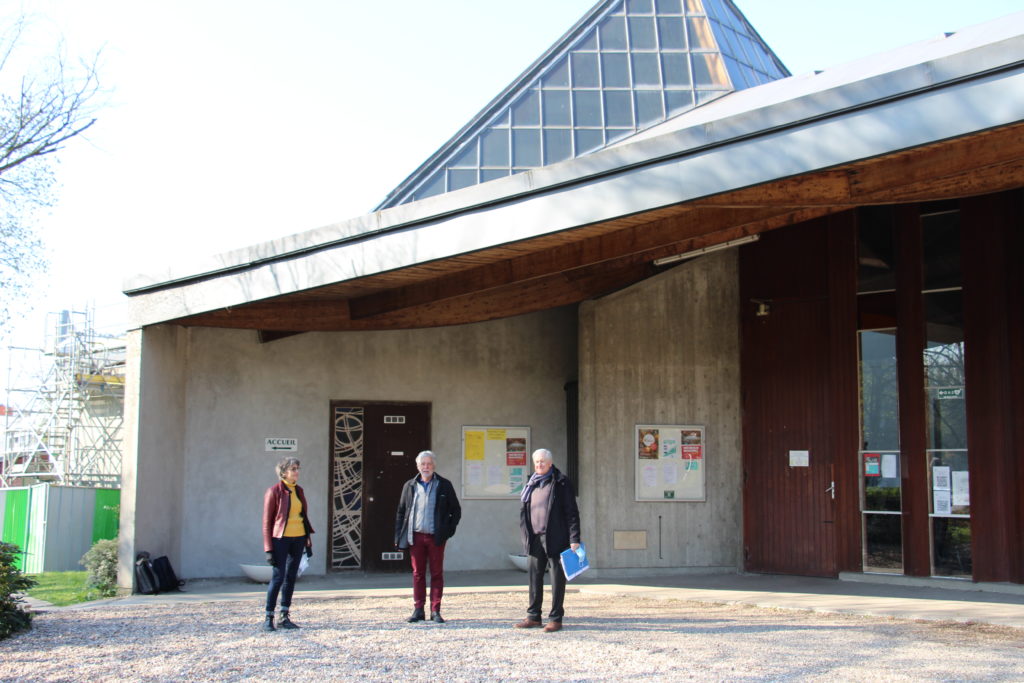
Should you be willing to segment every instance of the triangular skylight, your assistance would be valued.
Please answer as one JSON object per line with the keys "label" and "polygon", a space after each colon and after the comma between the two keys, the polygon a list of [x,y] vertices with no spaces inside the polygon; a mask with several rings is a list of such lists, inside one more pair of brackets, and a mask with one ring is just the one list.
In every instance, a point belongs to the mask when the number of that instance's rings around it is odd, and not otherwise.
{"label": "triangular skylight", "polygon": [[788,76],[789,72],[730,0],[602,0],[545,54],[388,196],[376,209],[387,208],[590,153],[729,92],[754,86]]}

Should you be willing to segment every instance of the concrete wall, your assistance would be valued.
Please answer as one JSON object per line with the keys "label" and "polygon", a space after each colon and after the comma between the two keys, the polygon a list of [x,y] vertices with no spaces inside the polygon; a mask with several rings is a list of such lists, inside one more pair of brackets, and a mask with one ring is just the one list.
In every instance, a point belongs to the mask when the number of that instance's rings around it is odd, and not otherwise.
{"label": "concrete wall", "polygon": [[[171,335],[146,328],[143,359],[155,356],[181,364],[156,373],[144,362],[144,398],[159,391],[168,393],[161,414],[146,413],[138,441],[158,449],[139,461],[154,461],[148,471],[140,465],[138,491],[149,490],[148,498],[164,514],[159,535],[142,511],[136,511],[136,547],[169,554],[179,576],[190,578],[240,575],[238,563],[263,563],[260,525],[263,493],[275,480],[273,465],[280,456],[264,451],[264,437],[297,437],[303,469],[301,478],[316,529],[311,573],[324,573],[330,530],[326,525],[330,444],[330,400],[432,402],[432,448],[438,456],[438,472],[461,484],[461,425],[530,425],[533,447],[550,447],[564,467],[566,438],[564,383],[576,377],[576,311],[572,307],[474,325],[408,331],[309,333],[259,345],[255,332],[194,328]],[[510,568],[506,554],[520,551],[517,501],[463,501],[463,521],[446,551],[446,569]],[[167,550],[162,539],[180,532],[180,553]],[[126,510],[135,497],[129,495],[131,457],[126,458]],[[183,342],[183,349],[174,348],[173,338]],[[177,466],[155,468],[166,460]],[[168,498],[181,506],[171,510]]]}
{"label": "concrete wall", "polygon": [[185,454],[186,375],[188,331],[177,326],[161,325],[130,332],[127,341],[125,408],[125,428],[122,467],[121,523],[119,537],[119,585],[127,587],[132,585],[134,554],[144,549],[154,556],[168,555],[176,568],[180,564],[182,533],[181,527]]}
{"label": "concrete wall", "polygon": [[[735,569],[740,565],[742,515],[741,502],[741,434],[739,353],[738,273],[735,249],[698,258],[607,297],[582,304],[579,311],[580,363],[580,498],[583,534],[597,571],[670,568]],[[706,502],[634,502],[634,428],[636,424],[700,424],[706,427]],[[646,531],[648,542],[645,550],[613,550],[614,531]]]}

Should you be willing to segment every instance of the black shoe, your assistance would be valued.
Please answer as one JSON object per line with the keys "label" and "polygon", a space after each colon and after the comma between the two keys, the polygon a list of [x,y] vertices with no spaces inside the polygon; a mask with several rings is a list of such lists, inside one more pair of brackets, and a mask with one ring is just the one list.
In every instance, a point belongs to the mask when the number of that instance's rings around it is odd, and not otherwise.
{"label": "black shoe", "polygon": [[274,617],[271,615],[267,615],[264,622],[263,627],[263,631],[275,631],[274,621]]}
{"label": "black shoe", "polygon": [[412,623],[425,620],[425,616],[423,608],[415,608],[411,616],[407,620],[407,622]]}
{"label": "black shoe", "polygon": [[289,618],[288,613],[282,613],[278,622],[278,628],[290,630],[297,629],[300,628],[292,622]]}
{"label": "black shoe", "polygon": [[441,615],[439,611],[432,612],[430,617],[431,621],[438,623],[445,623],[445,619]]}

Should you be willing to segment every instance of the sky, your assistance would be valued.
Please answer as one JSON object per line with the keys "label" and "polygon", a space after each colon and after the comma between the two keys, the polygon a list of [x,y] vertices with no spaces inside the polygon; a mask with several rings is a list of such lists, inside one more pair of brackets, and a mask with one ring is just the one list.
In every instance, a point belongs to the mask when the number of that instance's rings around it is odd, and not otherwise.
{"label": "sky", "polygon": [[[104,105],[96,125],[62,152],[57,173],[61,185],[58,204],[40,223],[52,265],[32,296],[33,313],[18,321],[8,344],[41,346],[47,311],[92,309],[100,334],[119,334],[127,327],[127,300],[120,291],[126,276],[159,271],[166,265],[328,225],[366,213],[581,18],[597,0],[389,0],[172,0],[0,0],[0,21],[25,13],[32,19],[28,48],[45,51],[61,38],[70,57],[88,58],[98,52]],[[829,67],[1010,14],[1020,9],[1020,0],[817,0],[734,0],[750,22],[795,75]]]}

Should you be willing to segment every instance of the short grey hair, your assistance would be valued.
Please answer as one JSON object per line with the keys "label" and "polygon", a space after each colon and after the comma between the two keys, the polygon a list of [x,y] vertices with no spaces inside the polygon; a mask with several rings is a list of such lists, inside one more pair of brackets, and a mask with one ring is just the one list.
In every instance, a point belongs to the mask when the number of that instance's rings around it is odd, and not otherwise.
{"label": "short grey hair", "polygon": [[436,456],[432,451],[428,450],[424,450],[417,455],[415,459],[417,466],[421,463],[423,459],[427,458],[429,457],[436,465]]}
{"label": "short grey hair", "polygon": [[276,464],[275,468],[278,478],[283,479],[286,471],[294,466],[301,466],[299,459],[292,457],[285,457]]}
{"label": "short grey hair", "polygon": [[553,462],[553,456],[550,450],[543,448],[534,451],[531,459],[535,459],[539,456],[548,461],[549,462]]}

